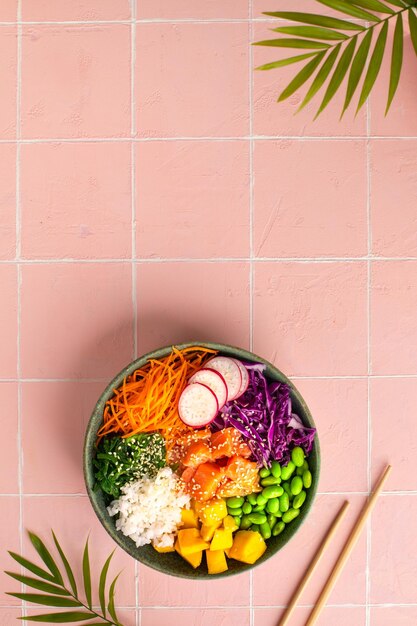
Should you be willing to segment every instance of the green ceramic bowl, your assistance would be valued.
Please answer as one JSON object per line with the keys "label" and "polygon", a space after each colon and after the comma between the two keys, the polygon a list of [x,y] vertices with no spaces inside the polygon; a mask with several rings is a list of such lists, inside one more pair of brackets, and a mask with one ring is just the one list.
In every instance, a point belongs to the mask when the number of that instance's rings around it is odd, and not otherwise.
{"label": "green ceramic bowl", "polygon": [[[209,576],[205,567],[201,566],[195,570],[176,553],[159,554],[150,545],[137,548],[132,540],[116,530],[114,519],[109,516],[106,509],[103,492],[93,490],[95,485],[93,462],[95,451],[96,434],[101,424],[105,403],[113,394],[113,390],[121,385],[124,378],[145,364],[149,358],[160,358],[169,354],[172,346],[168,346],[142,356],[127,366],[112,380],[101,395],[89,420],[84,443],[84,476],[88,494],[95,512],[103,526],[118,545],[130,555],[142,563],[161,572],[178,577],[193,579],[211,579],[230,576],[250,570],[254,567],[234,560],[228,560],[229,570],[221,574]],[[227,345],[199,342],[193,342],[177,346],[181,348],[199,345],[217,350],[224,355],[250,361],[262,362],[266,363],[266,374],[271,379],[287,383],[290,387],[294,413],[298,414],[306,426],[315,427],[314,422],[309,410],[300,393],[286,376],[270,363],[248,351]],[[316,436],[312,452],[308,459],[313,477],[313,482],[299,516],[285,528],[280,536],[268,540],[266,553],[255,564],[259,565],[278,553],[283,547],[297,532],[309,513],[317,490],[320,466],[320,454],[318,437]],[[277,563],[277,569],[281,563],[285,567],[284,554]]]}

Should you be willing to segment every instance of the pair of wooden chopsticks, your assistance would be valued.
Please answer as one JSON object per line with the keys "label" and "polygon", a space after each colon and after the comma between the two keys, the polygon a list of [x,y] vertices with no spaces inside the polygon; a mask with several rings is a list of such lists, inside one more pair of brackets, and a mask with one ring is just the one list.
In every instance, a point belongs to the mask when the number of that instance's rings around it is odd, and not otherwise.
{"label": "pair of wooden chopsticks", "polygon": [[[306,623],[306,626],[311,626],[315,624],[352,550],[355,545],[364,526],[373,508],[387,478],[391,470],[391,466],[389,464],[381,475],[372,494],[363,508],[334,566]],[[308,583],[320,560],[340,524],[344,516],[349,505],[349,501],[345,501],[342,506],[304,575],[299,586],[293,596],[278,626],[285,626],[288,622],[299,599],[303,591]]]}

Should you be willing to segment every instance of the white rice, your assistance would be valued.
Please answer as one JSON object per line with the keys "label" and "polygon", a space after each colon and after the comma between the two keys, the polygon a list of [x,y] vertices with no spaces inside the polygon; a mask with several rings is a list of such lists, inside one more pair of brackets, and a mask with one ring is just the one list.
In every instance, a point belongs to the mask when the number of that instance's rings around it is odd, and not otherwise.
{"label": "white rice", "polygon": [[181,523],[181,509],[190,507],[190,497],[181,490],[179,480],[168,466],[159,470],[155,477],[151,479],[145,476],[122,487],[122,495],[109,506],[107,510],[111,516],[119,514],[115,524],[117,529],[134,541],[137,547],[152,543],[159,547],[173,546],[177,529]]}

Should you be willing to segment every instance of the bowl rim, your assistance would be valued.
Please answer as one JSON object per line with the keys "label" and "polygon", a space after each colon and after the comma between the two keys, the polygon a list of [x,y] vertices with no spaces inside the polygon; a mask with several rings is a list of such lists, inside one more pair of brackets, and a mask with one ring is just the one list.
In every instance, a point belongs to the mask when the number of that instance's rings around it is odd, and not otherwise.
{"label": "bowl rim", "polygon": [[[146,353],[133,360],[115,375],[102,392],[96,402],[87,424],[83,447],[83,473],[87,494],[92,507],[98,519],[106,531],[120,548],[136,560],[149,567],[164,574],[186,579],[199,580],[213,580],[241,574],[254,569],[279,552],[297,533],[307,518],[317,493],[320,475],[321,457],[319,439],[316,425],[309,409],[303,397],[294,384],[285,374],[269,361],[248,350],[228,344],[224,344],[204,341],[190,341],[186,342],[169,344]],[[237,570],[228,570],[220,574],[210,575],[206,572],[199,572],[199,576],[191,575],[197,570],[190,570],[190,575],[168,571],[157,559],[153,564],[141,560],[139,550],[133,541],[116,530],[113,520],[110,516],[104,517],[96,497],[97,492],[94,488],[93,468],[91,451],[94,447],[98,425],[95,423],[99,415],[102,419],[103,404],[113,395],[115,388],[119,387],[125,377],[144,365],[150,358],[160,358],[166,355],[175,347],[181,350],[192,346],[212,349],[224,354],[233,353],[233,356],[244,360],[264,363],[269,370],[273,372],[280,381],[287,384],[290,388],[292,397],[296,398],[309,422],[316,430],[314,442],[314,449],[316,457],[316,467],[313,478],[313,482],[309,491],[309,498],[303,507],[303,515],[301,519],[295,519],[292,533],[284,539],[279,547],[268,554],[268,549],[257,562],[251,565],[240,563],[241,567]]]}

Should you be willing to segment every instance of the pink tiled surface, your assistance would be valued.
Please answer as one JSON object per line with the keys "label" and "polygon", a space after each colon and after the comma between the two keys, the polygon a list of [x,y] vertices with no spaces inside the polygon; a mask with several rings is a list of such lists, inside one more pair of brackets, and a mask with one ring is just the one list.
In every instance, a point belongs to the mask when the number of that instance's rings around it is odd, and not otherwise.
{"label": "pink tiled surface", "polygon": [[[407,45],[404,57],[404,74],[390,116],[383,118],[389,66],[384,66],[371,103],[355,119],[350,111],[340,123],[337,103],[312,123],[314,104],[294,117],[300,98],[297,93],[281,106],[274,101],[293,71],[253,72],[251,68],[279,57],[279,50],[248,46],[250,41],[269,36],[275,21],[262,17],[262,12],[279,8],[262,0],[169,0],[1,0],[0,11],[0,369],[2,451],[0,457],[0,570],[13,567],[5,549],[33,554],[23,531],[27,527],[48,539],[51,525],[78,566],[82,541],[91,530],[91,552],[96,567],[112,549],[112,543],[96,519],[84,491],[81,464],[83,432],[96,397],[116,372],[135,356],[160,345],[192,339],[215,340],[254,349],[291,376],[310,406],[318,427],[322,451],[322,471],[317,500],[305,527],[279,555],[252,573],[223,581],[196,583],[163,576],[117,552],[113,571],[123,570],[117,601],[124,626],[165,626],[179,622],[197,626],[271,626],[277,623],[294,587],[339,506],[347,497],[353,504],[340,532],[294,616],[294,626],[304,624],[338,551],[382,466],[391,461],[394,469],[371,523],[363,534],[319,622],[320,626],[414,626],[417,622],[416,520],[417,516],[416,448],[417,242],[417,156],[415,58]],[[19,587],[0,573],[0,626],[11,626],[22,613],[20,602],[2,593]],[[316,10],[315,0],[291,0],[291,10]]]}

